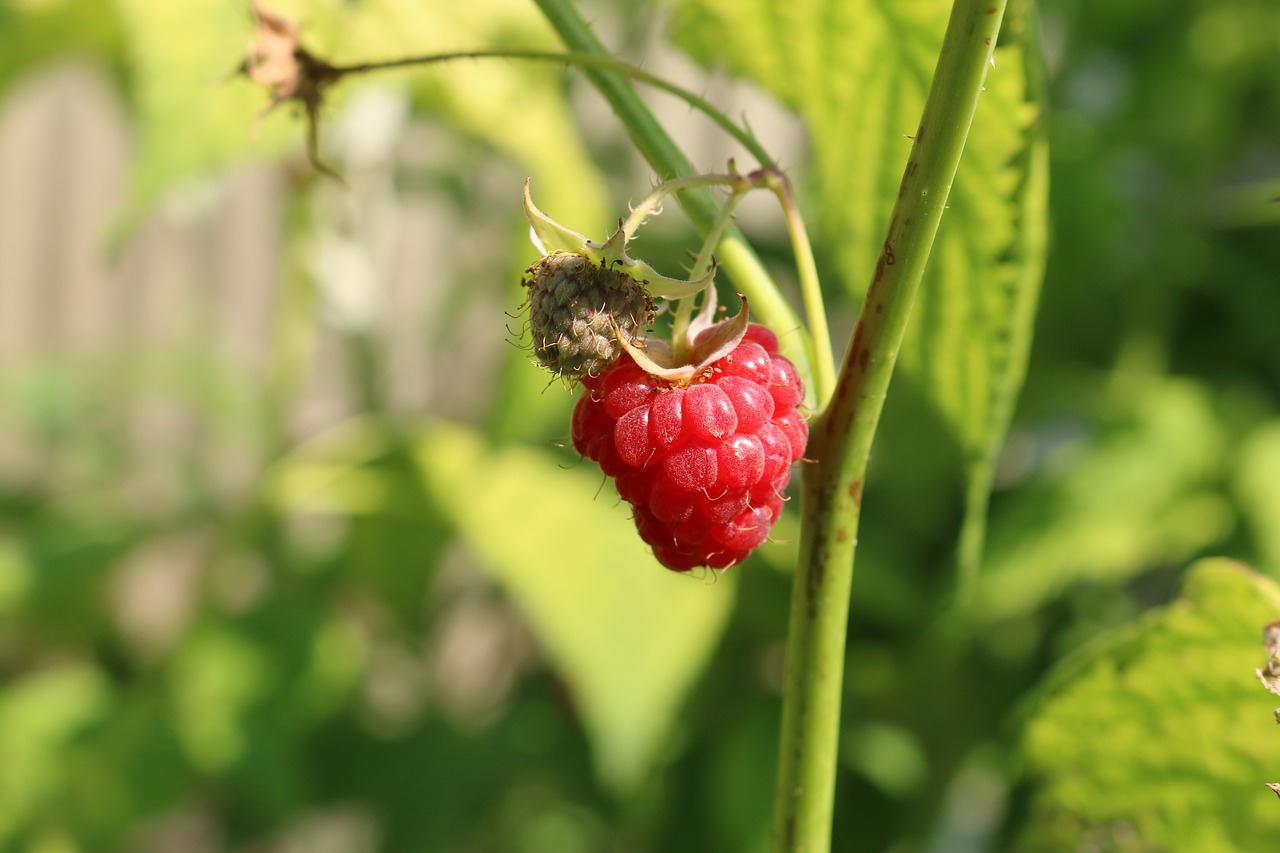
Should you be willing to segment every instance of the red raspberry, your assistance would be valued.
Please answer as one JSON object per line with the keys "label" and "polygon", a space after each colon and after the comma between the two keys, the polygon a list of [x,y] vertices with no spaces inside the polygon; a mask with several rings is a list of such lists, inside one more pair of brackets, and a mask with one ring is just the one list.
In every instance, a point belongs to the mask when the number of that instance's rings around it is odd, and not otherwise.
{"label": "red raspberry", "polygon": [[803,400],[804,386],[793,364],[777,352],[777,339],[769,329],[752,323],[738,346],[690,383],[678,387],[646,373],[625,353],[606,372],[583,380],[587,391],[574,407],[571,438],[579,453],[599,463],[605,474],[615,478],[619,495],[632,505],[638,532],[664,566],[679,572],[702,566],[723,569],[741,562],[763,542],[780,515],[792,463],[803,455],[809,427],[797,408]]}

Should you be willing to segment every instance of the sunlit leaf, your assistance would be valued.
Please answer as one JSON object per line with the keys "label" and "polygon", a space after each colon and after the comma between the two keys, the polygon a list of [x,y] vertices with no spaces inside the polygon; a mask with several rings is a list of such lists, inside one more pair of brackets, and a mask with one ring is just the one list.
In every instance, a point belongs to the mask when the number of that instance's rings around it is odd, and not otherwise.
{"label": "sunlit leaf", "polygon": [[[509,155],[533,176],[540,200],[548,213],[577,230],[602,235],[616,224],[616,215],[603,206],[603,185],[568,110],[563,90],[564,68],[555,64],[501,59],[475,59],[377,73],[360,79],[407,85],[432,113],[446,118],[458,131],[475,136]],[[304,36],[317,52],[338,64],[495,47],[553,50],[559,43],[533,4],[515,4],[502,0],[479,0],[462,4],[423,4],[414,0],[366,0],[357,5],[326,0],[279,2],[280,8],[304,21]],[[512,212],[519,210],[520,183],[511,187]]]}
{"label": "sunlit leaf", "polygon": [[628,510],[593,465],[566,470],[549,453],[514,447],[490,449],[477,434],[459,427],[437,426],[423,434],[418,456],[431,493],[458,528],[470,549],[484,561],[529,616],[551,662],[568,680],[593,743],[602,776],[619,787],[635,783],[672,732],[684,694],[710,658],[735,597],[733,575],[704,579],[677,575],[660,567],[637,535]]}
{"label": "sunlit leaf", "polygon": [[1183,594],[1175,603],[1138,624],[1100,640],[1060,666],[1033,707],[1022,748],[1027,770],[1036,785],[1019,850],[1104,849],[1207,853],[1270,849],[1280,835],[1280,809],[1266,785],[1280,774],[1280,734],[1272,714],[1273,700],[1254,679],[1254,670],[1266,659],[1261,643],[1262,627],[1280,614],[1280,587],[1240,564],[1225,560],[1206,560],[1191,568]]}
{"label": "sunlit leaf", "polygon": [[8,3],[0,4],[0,93],[23,72],[60,57],[82,60],[88,55],[118,67],[121,63],[121,31],[110,0],[60,0],[60,2]]}
{"label": "sunlit leaf", "polygon": [[442,523],[432,513],[405,441],[378,418],[357,417],[334,427],[294,449],[271,468],[265,480],[265,494],[272,504],[291,516],[340,516],[347,522],[350,535],[349,570],[382,596],[383,602],[411,622],[419,618],[418,602],[433,578],[443,546]]}
{"label": "sunlit leaf", "polygon": [[919,306],[919,320],[911,326],[903,355],[903,366],[923,377],[927,392],[954,429],[965,457],[968,487],[960,553],[962,571],[972,574],[982,560],[988,499],[995,468],[1025,375],[1048,244],[1048,151],[1037,102],[1035,41],[1024,33],[1028,22],[1012,14],[1026,4],[1014,3],[1006,19],[1004,36],[986,85],[949,203],[950,213],[943,218]]}
{"label": "sunlit leaf", "polygon": [[68,755],[75,737],[104,716],[111,694],[106,678],[96,668],[69,664],[14,679],[0,695],[0,846],[6,847],[14,834],[55,796],[66,782]]}
{"label": "sunlit leaf", "polygon": [[860,294],[870,280],[924,102],[951,4],[942,0],[888,5],[855,0],[799,0],[783,4],[762,0],[684,0],[677,14],[675,40],[697,58],[750,78],[800,112],[810,130],[815,172],[812,184],[819,217],[817,226],[841,258],[841,285]]}
{"label": "sunlit leaf", "polygon": [[[971,569],[979,558],[990,477],[1024,374],[1046,246],[1047,164],[1033,82],[1034,44],[1017,3],[1011,11],[950,198],[902,357],[903,366],[918,376],[964,450],[971,484],[962,557]],[[811,0],[781,4],[763,0],[685,0],[677,16],[677,40],[704,63],[721,63],[755,81],[801,112],[810,130],[814,156],[812,190],[816,197],[820,240],[837,260],[840,282],[850,294],[861,295],[871,278],[931,80],[951,4],[943,0],[906,4]]]}
{"label": "sunlit leaf", "polygon": [[170,670],[170,685],[178,734],[188,758],[193,765],[205,772],[222,772],[243,757],[250,742],[245,717],[249,708],[267,692],[272,681],[268,657],[250,640],[228,629],[216,628],[193,635],[174,658]]}
{"label": "sunlit leaf", "polygon": [[390,443],[386,430],[370,419],[354,419],[338,426],[306,443],[273,468],[267,481],[267,493],[274,503],[289,512],[335,513],[352,515],[392,511],[392,491],[384,476],[369,465],[386,454]]}

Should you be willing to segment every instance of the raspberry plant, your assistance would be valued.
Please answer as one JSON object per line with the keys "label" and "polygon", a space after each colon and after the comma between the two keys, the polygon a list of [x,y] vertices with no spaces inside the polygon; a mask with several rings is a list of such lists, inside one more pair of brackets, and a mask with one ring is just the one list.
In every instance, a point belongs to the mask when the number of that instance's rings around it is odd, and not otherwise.
{"label": "raspberry plant", "polygon": [[[1279,107],[1273,0],[1196,4],[1008,3],[990,68],[978,68],[1001,8],[963,5],[942,51],[952,0],[580,0],[589,28],[567,1],[28,0],[0,11],[0,318],[7,323],[0,379],[0,850],[746,850],[832,848],[847,851],[1272,850],[1280,828],[1275,692],[1280,691],[1280,399],[1275,352]],[[972,131],[952,180],[949,162],[983,72]],[[259,29],[238,81],[227,79],[245,42],[248,5]],[[1026,362],[1032,315],[1047,258],[1034,361]],[[1001,450],[1024,364],[1032,382]]]}
{"label": "raspberry plant", "polygon": [[[573,413],[572,444],[617,482],[618,493],[633,509],[636,527],[660,563],[679,572],[705,565],[720,570],[738,563],[763,543],[781,511],[792,463],[800,459],[801,534],[791,608],[773,834],[775,851],[821,851],[829,848],[849,597],[864,482],[873,439],[913,306],[992,59],[1005,10],[1005,0],[956,0],[894,209],[843,361],[837,371],[817,269],[789,180],[758,142],[700,97],[611,57],[568,0],[538,0],[539,7],[569,50],[565,53],[512,50],[465,51],[343,67],[319,60],[299,45],[295,30],[256,7],[264,44],[245,63],[244,72],[271,87],[274,103],[300,101],[309,120],[312,160],[317,162],[316,123],[323,91],[345,76],[383,68],[485,57],[561,62],[579,68],[608,100],[662,181],[606,241],[597,243],[543,215],[532,203],[526,182],[525,205],[541,257],[526,272],[532,352],[538,362],[584,389]],[[759,161],[750,173],[696,174],[630,86],[630,80],[659,86],[713,118]],[[752,189],[766,189],[778,197],[791,239],[804,308],[803,323],[730,220],[736,204]],[[704,239],[687,281],[666,278],[627,255],[627,243],[667,194],[675,196]],[[726,272],[743,299],[734,317],[718,319],[713,276],[718,267]],[[670,339],[649,335],[656,300],[673,300]],[[725,202],[714,201],[707,188],[727,189]],[[802,407],[807,384],[812,406]]]}

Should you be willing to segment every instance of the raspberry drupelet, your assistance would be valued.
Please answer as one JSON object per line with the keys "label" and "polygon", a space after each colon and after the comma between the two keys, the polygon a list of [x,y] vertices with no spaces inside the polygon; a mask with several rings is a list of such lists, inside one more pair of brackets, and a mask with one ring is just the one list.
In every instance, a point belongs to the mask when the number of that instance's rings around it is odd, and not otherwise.
{"label": "raspberry drupelet", "polygon": [[665,567],[682,572],[701,566],[723,569],[739,563],[764,542],[781,513],[792,464],[803,455],[808,436],[808,425],[799,410],[805,389],[794,364],[779,354],[776,336],[764,326],[751,323],[738,346],[686,383],[669,382],[646,372],[625,352],[606,372],[581,379],[585,390],[572,415],[572,437],[575,448],[615,481],[619,495],[632,505],[638,533]]}

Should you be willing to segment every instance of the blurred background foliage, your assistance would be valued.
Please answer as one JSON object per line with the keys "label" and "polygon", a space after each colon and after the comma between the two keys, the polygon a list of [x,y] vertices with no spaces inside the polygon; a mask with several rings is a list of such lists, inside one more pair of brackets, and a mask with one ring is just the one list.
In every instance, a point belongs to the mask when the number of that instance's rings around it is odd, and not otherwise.
{"label": "blurred background foliage", "polygon": [[[721,578],[674,578],[652,562],[608,486],[564,447],[572,396],[530,366],[518,346],[519,271],[532,260],[517,199],[527,174],[543,210],[598,237],[652,180],[606,107],[575,73],[497,60],[373,76],[341,85],[325,107],[322,156],[345,176],[342,186],[317,175],[302,156],[302,126],[283,109],[259,121],[267,96],[234,74],[252,32],[244,7],[228,0],[7,0],[0,15],[0,851],[759,851],[767,840],[794,518],[746,565]],[[1280,323],[1280,34],[1270,0],[1176,3],[1049,0],[1037,8],[1048,100],[1051,244],[1026,384],[995,471],[988,544],[974,587],[957,600],[955,556],[965,505],[965,448],[924,377],[904,371],[895,379],[867,488],[851,619],[835,844],[836,850],[1264,850],[1280,828],[1280,809],[1262,783],[1280,778],[1280,739],[1249,669],[1261,662],[1258,629],[1280,609]],[[859,249],[881,229],[861,195],[831,208],[833,103],[862,115],[882,140],[909,133],[922,86],[889,71],[937,42],[944,3],[875,24],[903,55],[861,67],[864,92],[840,89],[860,37],[837,27],[803,68],[774,68],[749,39],[766,3],[730,31],[715,0],[644,4],[582,3],[607,45],[741,115],[796,177],[811,217],[837,336],[849,330],[857,305]],[[319,55],[348,62],[481,45],[553,49],[557,41],[531,3],[281,0]],[[738,152],[681,104],[645,95],[699,169],[716,170]],[[786,238],[775,209],[752,198],[739,221],[785,289],[794,287]],[[640,238],[645,259],[674,271],[695,239],[674,208]],[[897,186],[893,156],[871,179]],[[856,21],[864,3],[831,4]]]}

